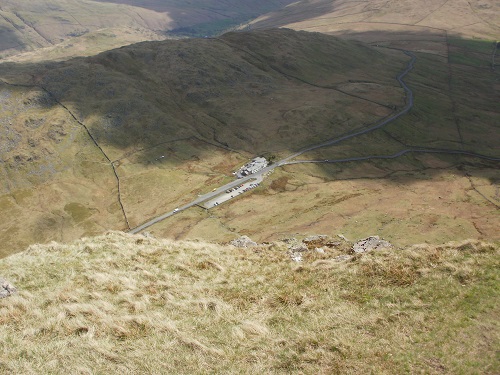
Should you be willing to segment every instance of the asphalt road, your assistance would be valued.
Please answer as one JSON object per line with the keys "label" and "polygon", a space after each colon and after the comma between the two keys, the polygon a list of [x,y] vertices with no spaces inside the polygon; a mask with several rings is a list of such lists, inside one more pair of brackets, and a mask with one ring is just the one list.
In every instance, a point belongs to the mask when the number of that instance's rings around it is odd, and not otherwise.
{"label": "asphalt road", "polygon": [[214,198],[224,195],[226,190],[230,189],[252,180],[260,182],[265,174],[270,172],[274,169],[286,165],[305,163],[335,163],[375,159],[389,159],[396,158],[405,154],[414,152],[425,153],[435,153],[460,154],[483,158],[489,160],[500,161],[500,159],[486,156],[465,151],[455,150],[415,149],[407,149],[391,155],[377,155],[362,157],[356,157],[343,159],[327,160],[297,161],[291,160],[307,152],[324,147],[330,146],[351,138],[365,134],[381,128],[391,122],[397,119],[410,111],[414,104],[414,99],[412,90],[407,86],[403,79],[413,68],[417,57],[412,53],[408,51],[402,51],[411,58],[405,70],[397,76],[397,80],[405,91],[406,95],[406,104],[400,111],[384,119],[373,126],[318,144],[310,146],[284,158],[277,162],[264,168],[258,172],[248,176],[229,183],[209,193],[200,196],[191,202],[150,220],[139,226],[130,230],[130,233],[138,233],[147,228],[163,220],[191,207],[207,202],[209,207],[213,207],[215,202]]}
{"label": "asphalt road", "polygon": [[244,183],[249,181],[256,180],[256,182],[260,180],[258,176],[263,176],[259,173],[245,177],[231,182],[227,184],[222,186],[215,190],[206,194],[198,196],[196,199],[182,206],[180,206],[173,210],[165,213],[159,216],[148,221],[141,225],[130,230],[129,233],[135,234],[163,220],[180,212],[189,208],[207,201],[220,195],[225,193],[226,190],[236,187]]}
{"label": "asphalt road", "polygon": [[357,131],[319,144],[314,145],[299,151],[283,159],[277,163],[278,166],[285,165],[291,160],[307,152],[324,147],[330,146],[351,138],[371,132],[380,128],[395,120],[410,111],[414,104],[413,92],[406,84],[403,80],[403,77],[409,73],[413,69],[416,58],[414,54],[408,51],[404,51],[405,54],[411,57],[406,70],[401,73],[396,77],[401,86],[405,90],[406,96],[406,104],[401,111],[388,117],[377,123],[374,126]]}
{"label": "asphalt road", "polygon": [[[230,190],[234,191],[227,192],[228,190],[224,193],[204,202],[202,206],[205,208],[210,209],[239,195],[258,186],[263,179],[261,175],[254,175],[255,179],[253,180],[243,182],[236,188]],[[241,182],[241,178],[239,181]]]}

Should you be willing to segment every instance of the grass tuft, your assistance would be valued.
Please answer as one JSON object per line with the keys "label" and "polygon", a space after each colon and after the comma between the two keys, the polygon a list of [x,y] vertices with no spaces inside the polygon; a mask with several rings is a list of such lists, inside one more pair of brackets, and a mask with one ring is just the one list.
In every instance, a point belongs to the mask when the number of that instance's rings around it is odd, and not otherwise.
{"label": "grass tuft", "polygon": [[438,246],[425,244],[377,251],[345,258],[337,258],[351,251],[347,242],[321,253],[307,249],[299,266],[292,261],[283,243],[271,243],[250,250],[199,242],[179,242],[111,232],[103,236],[82,239],[70,244],[33,245],[25,252],[0,260],[0,274],[17,286],[18,293],[0,301],[1,373],[66,373],[121,372],[144,373],[288,373],[434,373],[438,367],[442,373],[498,373],[500,366],[496,352],[498,346],[499,278],[499,245],[475,240],[450,243]]}

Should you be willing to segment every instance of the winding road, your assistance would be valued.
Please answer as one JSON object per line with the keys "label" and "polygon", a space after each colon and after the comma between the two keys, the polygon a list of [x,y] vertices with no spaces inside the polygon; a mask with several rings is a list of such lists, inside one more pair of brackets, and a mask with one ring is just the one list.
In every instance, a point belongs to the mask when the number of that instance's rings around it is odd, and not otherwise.
{"label": "winding road", "polygon": [[410,111],[414,104],[414,99],[412,90],[407,86],[403,79],[414,67],[416,56],[412,53],[408,51],[402,51],[411,58],[405,70],[397,76],[397,80],[406,93],[406,104],[400,111],[378,122],[373,126],[333,139],[308,147],[286,157],[272,164],[253,174],[226,184],[211,192],[200,196],[196,199],[186,204],[152,219],[130,230],[129,233],[135,234],[163,220],[191,207],[195,206],[214,198],[222,194],[227,190],[240,185],[245,182],[254,180],[260,182],[264,175],[281,166],[303,163],[334,163],[349,162],[376,159],[393,159],[408,153],[430,153],[453,154],[460,154],[495,161],[500,161],[500,158],[491,157],[471,152],[457,150],[435,149],[406,149],[391,155],[374,155],[370,156],[328,160],[299,160],[293,161],[291,160],[303,154],[320,148],[327,147],[358,136],[363,135],[381,128],[391,122],[397,119]]}

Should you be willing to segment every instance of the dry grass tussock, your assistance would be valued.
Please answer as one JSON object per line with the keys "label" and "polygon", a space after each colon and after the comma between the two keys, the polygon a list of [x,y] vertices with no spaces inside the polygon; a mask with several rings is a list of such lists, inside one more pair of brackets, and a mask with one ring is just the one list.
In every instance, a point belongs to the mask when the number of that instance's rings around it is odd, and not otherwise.
{"label": "dry grass tussock", "polygon": [[82,239],[69,245],[55,244],[31,246],[28,251],[0,260],[0,275],[11,281],[20,290],[16,295],[0,300],[0,373],[36,374],[173,373],[325,373],[499,373],[498,287],[499,244],[470,241],[439,246],[420,245],[404,249],[391,249],[355,256],[348,261],[333,261],[338,251],[306,252],[300,264],[291,261],[284,244],[277,243],[250,249],[243,249],[200,242],[176,242],[112,232],[100,237]]}

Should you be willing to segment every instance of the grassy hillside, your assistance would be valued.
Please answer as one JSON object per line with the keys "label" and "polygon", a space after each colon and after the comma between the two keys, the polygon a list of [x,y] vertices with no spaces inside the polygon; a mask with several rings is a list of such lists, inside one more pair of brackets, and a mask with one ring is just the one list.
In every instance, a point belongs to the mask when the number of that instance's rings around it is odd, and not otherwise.
{"label": "grassy hillside", "polygon": [[[363,162],[290,166],[272,176],[257,193],[229,206],[221,206],[209,213],[198,211],[155,226],[156,232],[179,238],[222,238],[229,238],[234,232],[256,236],[262,240],[270,240],[305,230],[328,231],[334,225],[349,236],[362,236],[375,231],[400,244],[407,244],[423,241],[439,242],[459,238],[498,238],[500,195],[498,162],[484,163],[477,159],[448,156],[409,154],[393,160],[374,160]],[[498,108],[499,86],[497,41],[500,37],[498,3],[491,1],[329,1],[297,1],[278,11],[264,15],[241,28],[253,30],[277,26],[333,34],[344,39],[361,40],[381,50],[396,48],[414,51],[418,57],[415,68],[406,79],[415,93],[415,106],[409,114],[380,130],[300,157],[309,160],[336,159],[394,154],[408,148],[441,148],[461,150],[472,150],[498,157],[500,115]],[[385,89],[371,82],[344,82],[338,89],[378,100]]]}
{"label": "grassy hillside", "polygon": [[[265,32],[228,34],[219,39],[197,39],[140,44],[107,52],[94,57],[47,64],[3,64],[0,68],[0,76],[7,83],[1,84],[2,153],[1,228],[5,255],[31,242],[52,239],[66,240],[84,234],[98,233],[103,228],[124,230],[152,216],[217,186],[231,176],[231,172],[255,154],[278,155],[375,121],[403,105],[401,91],[394,77],[406,62],[402,54],[384,54],[356,42],[347,42],[319,34],[299,33],[288,30],[274,30]],[[379,95],[338,91],[348,82],[362,79],[384,88]],[[75,214],[71,206],[83,212]]]}
{"label": "grassy hillside", "polygon": [[495,374],[499,372],[499,245],[475,241],[455,242],[440,246],[420,245],[397,249],[380,250],[339,260],[338,256],[349,253],[350,243],[336,241],[322,253],[313,249],[303,252],[303,262],[292,262],[286,243],[280,242],[244,249],[199,242],[176,242],[114,232],[97,238],[84,238],[71,244],[32,245],[26,252],[0,260],[0,275],[15,285],[19,292],[0,301],[0,373],[186,373],[274,373],[357,374],[362,373]]}
{"label": "grassy hillside", "polygon": [[[395,78],[409,58],[400,51],[382,47],[372,47],[319,34],[278,30],[227,34],[218,39],[197,39],[140,44],[107,52],[94,57],[49,64],[2,64],[0,74],[7,84],[2,84],[2,157],[1,234],[4,256],[36,241],[69,240],[109,229],[125,230],[184,203],[232,179],[231,172],[258,153],[273,158],[371,124],[403,107],[405,98]],[[498,239],[500,197],[498,163],[469,157],[432,154],[409,154],[393,160],[286,166],[264,181],[261,187],[209,212],[197,207],[150,228],[159,235],[176,238],[200,238],[218,241],[247,233],[264,242],[305,230],[330,233],[332,226],[352,238],[378,233],[401,245],[427,241],[435,243],[468,238]],[[406,116],[380,130],[300,157],[317,160],[392,154],[410,147],[431,147],[470,151],[498,157],[498,112],[496,108],[498,70],[490,68],[494,43],[448,38],[447,55],[418,52],[414,70],[405,79],[415,93],[415,108]]]}
{"label": "grassy hillside", "polygon": [[[362,237],[376,232],[401,245],[427,241],[438,243],[455,239],[478,238],[499,239],[500,176],[497,162],[485,162],[478,159],[435,154],[408,154],[393,160],[371,160],[360,162],[287,166],[273,174],[252,194],[207,212],[201,209],[177,216],[153,227],[155,233],[176,238],[200,238],[216,240],[231,238],[236,233],[249,235],[264,241],[274,240],[282,236],[310,230],[329,233],[333,226],[350,238]],[[438,148],[474,151],[482,154],[500,157],[499,134],[500,114],[497,109],[499,69],[492,69],[491,58],[496,46],[492,41],[470,40],[450,37],[440,42],[446,53],[442,56],[432,51],[416,52],[417,58],[414,70],[405,78],[415,94],[415,106],[408,114],[379,130],[335,145],[302,155],[299,159],[314,160],[336,159],[394,154],[407,148]],[[336,86],[341,90],[378,101],[391,94],[375,82],[351,80]],[[400,47],[411,49],[415,47],[411,42]],[[388,54],[388,49],[381,46],[377,49]],[[304,127],[315,123],[303,121]],[[293,110],[287,113],[292,119]]]}

